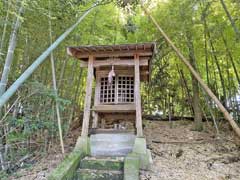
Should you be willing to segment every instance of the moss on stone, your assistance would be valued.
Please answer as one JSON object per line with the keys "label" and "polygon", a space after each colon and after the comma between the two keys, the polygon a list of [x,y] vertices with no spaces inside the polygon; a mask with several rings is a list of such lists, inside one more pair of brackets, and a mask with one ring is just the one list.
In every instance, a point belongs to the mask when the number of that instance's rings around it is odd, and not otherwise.
{"label": "moss on stone", "polygon": [[140,162],[138,154],[134,153],[130,153],[125,159],[124,164],[124,180],[139,180],[139,176]]}
{"label": "moss on stone", "polygon": [[50,175],[48,178],[48,180],[69,180],[73,178],[76,170],[78,168],[80,161],[80,159],[84,157],[84,153],[80,151],[74,151],[68,155],[59,165]]}
{"label": "moss on stone", "polygon": [[84,138],[81,137],[79,138],[74,150],[66,157],[64,159],[57,167],[48,177],[48,180],[69,180],[73,179],[74,176],[78,167],[79,167],[80,161],[85,156],[89,153],[89,139],[88,137]]}
{"label": "moss on stone", "polygon": [[97,180],[121,180],[123,179],[123,175],[122,172],[118,171],[111,171],[95,170],[81,169],[77,171],[77,175],[76,179],[79,180],[94,180],[92,179]]}
{"label": "moss on stone", "polygon": [[123,170],[123,162],[121,161],[105,159],[83,159],[80,164],[80,167],[83,168],[89,169],[106,170]]}
{"label": "moss on stone", "polygon": [[145,154],[138,154],[140,155],[139,158],[140,156],[140,161],[141,163],[140,168],[145,170],[149,170],[151,165],[153,162],[150,150],[148,149],[147,148],[147,153]]}
{"label": "moss on stone", "polygon": [[89,137],[81,137],[81,135],[78,139],[74,149],[74,151],[78,151],[79,150],[83,151],[86,155],[90,155],[90,141]]}
{"label": "moss on stone", "polygon": [[135,143],[133,149],[133,153],[135,153],[139,156],[140,162],[140,168],[143,169],[147,170],[149,169],[151,164],[152,164],[152,159],[150,150],[147,149],[146,142],[145,138],[136,138]]}
{"label": "moss on stone", "polygon": [[147,153],[146,150],[147,149],[146,146],[146,139],[144,138],[136,138],[135,141],[133,149],[133,152],[140,154],[146,154]]}

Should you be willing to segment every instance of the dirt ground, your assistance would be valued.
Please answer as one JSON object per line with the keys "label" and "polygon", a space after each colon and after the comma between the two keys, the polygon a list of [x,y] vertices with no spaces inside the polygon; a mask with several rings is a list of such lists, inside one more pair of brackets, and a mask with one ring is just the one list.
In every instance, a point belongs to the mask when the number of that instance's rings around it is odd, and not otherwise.
{"label": "dirt ground", "polygon": [[[189,121],[177,121],[173,122],[171,128],[169,122],[150,121],[146,121],[144,132],[147,139],[148,146],[151,150],[153,158],[153,165],[149,171],[141,171],[141,180],[223,180],[229,179],[236,180],[240,180],[240,142],[226,124],[222,125],[220,128],[220,134],[219,138],[216,138],[215,130],[205,123],[203,132],[197,132],[192,130],[193,122]],[[28,180],[45,180],[47,176],[52,169],[56,168],[57,164],[65,157],[60,152],[60,148],[54,148],[48,156],[38,161],[39,162],[27,169],[22,169],[9,179]],[[79,131],[75,131],[65,140],[67,152],[70,152],[74,146]]]}
{"label": "dirt ground", "polygon": [[64,157],[72,151],[74,147],[78,137],[80,134],[80,128],[74,130],[66,137],[64,139],[65,154],[63,155],[61,152],[61,148],[59,144],[56,144],[49,150],[48,155],[38,159],[36,164],[34,164],[28,168],[19,169],[19,170],[10,177],[7,179],[12,180],[47,180],[47,177],[52,170],[56,168],[59,163],[64,159]]}
{"label": "dirt ground", "polygon": [[233,133],[229,131],[229,127],[226,124],[221,127],[219,138],[216,138],[213,127],[209,128],[205,122],[205,127],[203,132],[192,131],[193,123],[186,121],[177,121],[173,123],[171,129],[168,122],[151,122],[147,124],[147,128],[145,130],[145,135],[147,136],[148,146],[152,151],[153,159],[153,164],[151,170],[141,172],[141,180],[225,180],[229,179],[236,180],[240,180],[240,147],[239,142]]}

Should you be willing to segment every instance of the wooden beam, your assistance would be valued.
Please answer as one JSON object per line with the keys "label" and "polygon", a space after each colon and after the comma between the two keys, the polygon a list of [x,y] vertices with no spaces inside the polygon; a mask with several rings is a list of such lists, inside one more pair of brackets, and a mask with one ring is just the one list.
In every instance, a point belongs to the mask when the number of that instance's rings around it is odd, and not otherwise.
{"label": "wooden beam", "polygon": [[[132,59],[127,60],[115,59],[109,59],[107,60],[103,60],[95,61],[94,63],[94,67],[107,66],[111,65],[118,66],[134,66],[134,60]],[[142,59],[140,62],[140,66],[148,66],[148,59],[144,58],[146,59]]]}
{"label": "wooden beam", "polygon": [[93,56],[89,56],[88,65],[88,71],[86,87],[86,93],[84,105],[84,113],[83,118],[82,131],[81,136],[88,136],[89,121],[90,115],[91,98],[92,92],[92,85],[94,76],[93,73],[93,66],[94,58]]}
{"label": "wooden beam", "polygon": [[139,56],[137,53],[134,58],[135,66],[134,65],[135,75],[134,87],[135,97],[136,114],[136,123],[137,133],[137,137],[141,137],[143,136],[142,121],[141,103],[140,88],[140,67]]}
{"label": "wooden beam", "polygon": [[133,112],[137,109],[135,109],[135,105],[133,104],[118,104],[116,105],[98,105],[93,107],[92,110],[98,112],[110,112],[108,113],[113,112]]}
{"label": "wooden beam", "polygon": [[[112,66],[110,65],[119,66],[132,66],[132,68],[135,64],[133,59],[126,60],[124,59],[125,60],[117,59],[109,59],[107,60],[103,60],[95,61],[93,65],[94,68],[104,66]],[[148,66],[148,62],[149,62],[148,58],[145,58],[140,60],[140,66]],[[80,61],[80,67],[88,67],[88,62],[84,61]]]}
{"label": "wooden beam", "polygon": [[[115,74],[120,75],[130,76],[134,76],[134,74],[133,70],[130,69],[126,70],[116,70],[115,68],[114,72],[115,70]],[[105,77],[108,76],[110,70],[99,70],[96,72],[97,76]]]}
{"label": "wooden beam", "polygon": [[[115,74],[120,75],[133,76],[134,74],[133,70],[129,69],[127,70],[115,70]],[[110,70],[99,70],[96,72],[97,76],[101,76],[104,77],[108,75]],[[141,71],[140,74],[140,76],[148,76],[149,74],[149,72],[145,70],[146,71]]]}
{"label": "wooden beam", "polygon": [[[120,70],[116,70],[115,68],[115,74],[119,75],[130,76],[134,76],[134,69]],[[141,70],[140,73],[140,81],[148,81],[149,79],[148,80],[149,75],[149,72],[145,70]],[[96,70],[96,76],[107,77],[109,73],[110,70]]]}
{"label": "wooden beam", "polygon": [[130,130],[120,129],[104,129],[98,128],[100,129],[93,129],[91,130],[91,134],[97,134],[102,133],[107,134],[118,133],[116,134],[125,133],[129,133],[134,134],[134,130]]}
{"label": "wooden beam", "polygon": [[[80,59],[83,58],[88,58],[90,54],[91,55],[92,55],[97,58],[98,57],[129,57],[134,56],[134,54],[138,53],[140,57],[141,56],[147,56],[152,57],[153,53],[152,50],[144,50],[146,51],[141,50],[135,51],[137,50],[127,50],[119,52],[114,51],[110,51],[96,52],[87,53],[85,52],[83,53],[75,51],[76,52],[67,53],[72,56]],[[68,51],[70,51],[69,49]]]}
{"label": "wooden beam", "polygon": [[84,48],[82,49],[88,52],[89,52],[91,51],[87,48]]}
{"label": "wooden beam", "polygon": [[135,121],[136,117],[136,115],[135,111],[131,112],[127,112],[123,113],[125,112],[121,113],[117,112],[118,113],[102,113],[98,116],[103,117],[109,121],[121,120],[122,119],[124,121]]}

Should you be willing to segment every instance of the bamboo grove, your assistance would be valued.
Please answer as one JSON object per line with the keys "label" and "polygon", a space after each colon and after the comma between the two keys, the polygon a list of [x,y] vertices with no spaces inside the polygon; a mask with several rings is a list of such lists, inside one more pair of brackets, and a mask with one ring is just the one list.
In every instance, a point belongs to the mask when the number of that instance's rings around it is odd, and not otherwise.
{"label": "bamboo grove", "polygon": [[[81,69],[78,61],[72,59],[66,55],[66,45],[83,45],[92,44],[96,45],[144,42],[156,41],[158,49],[151,68],[152,74],[150,84],[142,84],[142,91],[144,110],[144,114],[159,114],[163,117],[193,117],[199,119],[215,120],[215,127],[224,119],[216,106],[198,85],[186,68],[177,58],[174,53],[159,34],[154,25],[141,9],[138,1],[105,1],[93,10],[52,54],[33,74],[21,87],[1,110],[0,127],[0,162],[2,173],[10,173],[19,168],[19,160],[27,155],[47,153],[50,148],[59,141],[58,135],[57,114],[54,102],[58,102],[60,115],[62,123],[63,137],[67,136],[74,126],[81,123],[86,80],[86,71]],[[240,122],[240,96],[239,92],[240,74],[240,24],[239,20],[240,2],[236,0],[153,0],[145,3],[150,12],[161,25],[177,46],[188,59],[214,93],[228,110],[237,122]],[[74,0],[67,1],[57,0],[1,0],[0,5],[0,71],[2,76],[6,60],[12,56],[12,60],[8,65],[8,76],[5,88],[0,88],[2,94],[34,61],[56,39],[69,27],[74,24],[78,17],[90,7],[95,1]],[[52,78],[51,57],[55,64],[56,80],[56,88],[54,89]],[[11,50],[12,54],[7,53]]]}

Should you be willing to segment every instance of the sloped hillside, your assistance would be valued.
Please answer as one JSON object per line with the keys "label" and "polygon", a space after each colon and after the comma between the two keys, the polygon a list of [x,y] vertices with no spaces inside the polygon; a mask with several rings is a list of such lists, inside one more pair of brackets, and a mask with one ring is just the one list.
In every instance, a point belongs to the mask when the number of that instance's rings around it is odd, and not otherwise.
{"label": "sloped hillside", "polygon": [[175,121],[173,124],[171,129],[168,122],[155,122],[157,121],[148,123],[145,129],[145,133],[147,137],[149,147],[152,151],[154,162],[151,170],[146,172],[142,171],[141,178],[143,180],[181,180],[185,179],[190,180],[198,180],[217,179],[222,180],[229,179],[236,180],[240,179],[240,143],[236,139],[235,135],[230,132],[227,125],[223,124],[221,128],[223,129],[220,134],[220,138],[215,138],[214,129],[209,128],[205,122],[205,130],[201,132],[192,131],[192,122],[186,121]]}

